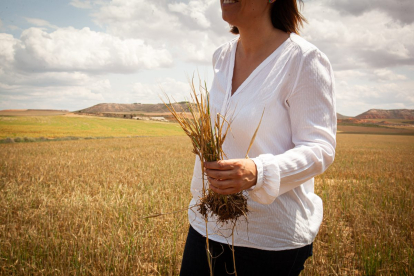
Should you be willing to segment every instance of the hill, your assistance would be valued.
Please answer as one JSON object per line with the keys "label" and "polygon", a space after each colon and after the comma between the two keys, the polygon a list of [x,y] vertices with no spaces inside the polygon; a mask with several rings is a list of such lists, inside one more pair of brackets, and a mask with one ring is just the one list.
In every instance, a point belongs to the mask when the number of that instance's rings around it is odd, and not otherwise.
{"label": "hill", "polygon": [[[164,104],[144,104],[138,103],[128,104],[106,103],[101,103],[75,112],[80,113],[91,113],[89,114],[98,113],[121,113],[123,112],[127,113],[134,112],[139,113],[137,112],[148,113],[169,113],[168,109],[166,108]],[[181,102],[174,105],[179,111],[182,107],[186,111],[188,111],[188,107],[186,102]],[[337,113],[338,119],[346,119],[351,118],[351,116],[347,116]]]}
{"label": "hill", "polygon": [[[142,104],[138,103],[128,104],[106,103],[101,103],[75,112],[80,113],[88,113],[92,114],[97,113],[117,112],[115,113],[124,112],[132,112],[153,113],[164,113],[169,112],[163,103],[157,104]],[[183,109],[188,112],[187,102],[181,102],[173,105],[175,109],[176,108],[179,110]]]}
{"label": "hill", "polygon": [[351,116],[341,115],[343,114],[337,113],[337,119],[346,119],[353,118]]}
{"label": "hill", "polygon": [[414,118],[414,110],[410,109],[399,109],[389,110],[375,109],[371,109],[355,117],[357,119],[398,119],[413,120]]}

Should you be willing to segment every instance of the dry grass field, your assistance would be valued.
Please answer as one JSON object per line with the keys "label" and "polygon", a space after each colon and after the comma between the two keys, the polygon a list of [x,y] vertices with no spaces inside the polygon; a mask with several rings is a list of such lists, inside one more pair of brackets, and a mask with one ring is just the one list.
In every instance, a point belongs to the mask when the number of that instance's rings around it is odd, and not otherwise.
{"label": "dry grass field", "polygon": [[396,135],[414,135],[414,127],[411,126],[413,125],[408,125],[404,127],[368,127],[362,125],[358,126],[338,125],[338,132],[340,133],[359,134],[363,134]]}
{"label": "dry grass field", "polygon": [[[191,153],[191,146],[187,137],[157,137],[153,138],[140,138],[6,144],[0,146],[0,275],[178,275],[188,225],[186,211],[149,219],[139,219],[148,214],[176,210],[187,206],[190,198],[189,188],[194,157]],[[414,136],[409,136],[339,134],[336,160],[326,173],[316,179],[316,192],[324,201],[324,221],[315,242],[314,256],[307,261],[306,269],[302,275],[414,275]]]}
{"label": "dry grass field", "polygon": [[25,109],[16,109],[12,110],[8,109],[10,110],[0,110],[0,116],[51,116],[64,115],[69,113],[69,111],[65,110],[53,110]]}

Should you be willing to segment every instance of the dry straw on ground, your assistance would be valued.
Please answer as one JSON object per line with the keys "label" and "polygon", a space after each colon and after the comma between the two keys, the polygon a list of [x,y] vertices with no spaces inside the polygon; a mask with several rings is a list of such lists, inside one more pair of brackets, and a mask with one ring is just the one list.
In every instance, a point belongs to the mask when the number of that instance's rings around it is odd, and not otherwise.
{"label": "dry straw on ground", "polygon": [[[157,212],[165,213],[185,207],[191,199],[189,188],[194,162],[188,137],[161,137],[2,144],[0,148],[0,266],[0,275],[178,275],[185,241],[189,226],[186,212],[140,220],[143,216]],[[314,244],[314,254],[305,264],[304,276],[331,275],[414,275],[414,136],[372,135],[357,135],[339,134],[336,159],[332,166],[322,175],[315,178],[315,193],[321,197],[324,203],[324,219]]]}

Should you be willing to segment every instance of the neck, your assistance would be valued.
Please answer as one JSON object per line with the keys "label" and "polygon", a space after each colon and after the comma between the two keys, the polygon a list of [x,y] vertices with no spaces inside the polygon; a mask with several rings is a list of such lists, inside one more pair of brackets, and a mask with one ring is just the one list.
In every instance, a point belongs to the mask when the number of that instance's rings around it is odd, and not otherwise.
{"label": "neck", "polygon": [[273,27],[272,23],[267,18],[264,20],[254,22],[250,22],[249,26],[238,26],[240,36],[240,40],[238,50],[242,54],[246,56],[251,56],[256,54],[268,48],[272,48],[276,44],[278,44],[286,39],[287,35],[286,33]]}

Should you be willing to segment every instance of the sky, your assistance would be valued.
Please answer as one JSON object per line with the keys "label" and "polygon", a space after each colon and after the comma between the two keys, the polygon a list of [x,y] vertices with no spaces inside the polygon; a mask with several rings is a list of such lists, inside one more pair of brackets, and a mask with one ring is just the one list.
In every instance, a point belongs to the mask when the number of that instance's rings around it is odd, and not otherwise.
{"label": "sky", "polygon": [[[160,103],[159,95],[165,92],[178,101],[185,100],[189,94],[188,80],[195,72],[210,86],[213,77],[212,54],[216,48],[234,38],[227,23],[222,20],[219,0],[35,0],[0,0],[0,109],[63,109],[75,111],[100,103]],[[301,36],[316,46],[327,55],[335,72],[337,111],[343,115],[354,116],[373,108],[384,109],[414,109],[414,2],[410,0],[306,0],[302,12],[309,21],[301,31]]]}

